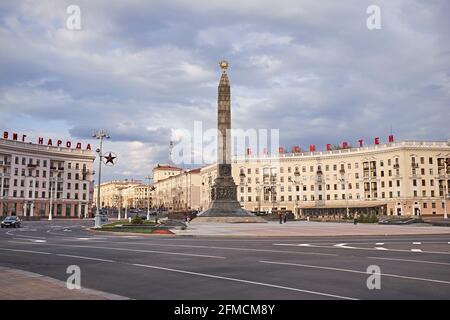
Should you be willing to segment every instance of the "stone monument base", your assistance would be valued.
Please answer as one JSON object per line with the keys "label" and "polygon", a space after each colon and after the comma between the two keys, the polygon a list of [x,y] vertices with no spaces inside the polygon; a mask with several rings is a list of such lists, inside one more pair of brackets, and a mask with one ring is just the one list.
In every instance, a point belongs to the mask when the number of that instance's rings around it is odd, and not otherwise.
{"label": "stone monument base", "polygon": [[210,223],[267,223],[267,221],[261,217],[255,216],[214,216],[208,217],[198,216],[191,221],[192,224],[199,223],[207,222]]}

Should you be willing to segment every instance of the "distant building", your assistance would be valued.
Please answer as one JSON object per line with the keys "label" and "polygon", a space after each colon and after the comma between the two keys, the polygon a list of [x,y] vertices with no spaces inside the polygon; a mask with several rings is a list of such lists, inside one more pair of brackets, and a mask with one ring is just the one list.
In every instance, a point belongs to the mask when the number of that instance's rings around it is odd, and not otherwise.
{"label": "distant building", "polygon": [[[153,194],[154,201],[153,205],[156,207],[162,207],[167,209],[176,211],[189,210],[200,210],[200,202],[201,180],[200,169],[184,170],[170,171],[174,174],[167,175],[166,179],[158,179],[154,178],[156,182],[153,185],[154,189]],[[160,170],[158,167],[152,172],[160,174]]]}
{"label": "distant building", "polygon": [[162,165],[158,164],[157,166],[153,168],[153,182],[156,183],[161,180],[163,180],[169,177],[177,175],[183,171],[183,169],[174,166],[168,165]]}
{"label": "distant building", "polygon": [[[100,185],[100,207],[103,208],[119,209],[142,208],[147,208],[147,204],[150,200],[151,205],[151,196],[149,192],[149,186],[138,180],[123,180],[119,181],[113,181],[105,182]],[[97,204],[97,187],[96,185],[94,195],[94,204]]]}

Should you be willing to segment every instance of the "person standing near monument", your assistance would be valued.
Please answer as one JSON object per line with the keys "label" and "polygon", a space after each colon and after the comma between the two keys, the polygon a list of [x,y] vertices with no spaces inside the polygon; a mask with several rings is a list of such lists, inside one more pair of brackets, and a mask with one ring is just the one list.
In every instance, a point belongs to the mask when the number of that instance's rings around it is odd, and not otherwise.
{"label": "person standing near monument", "polygon": [[283,222],[283,214],[280,212],[278,212],[279,219],[279,223],[282,224]]}
{"label": "person standing near monument", "polygon": [[355,212],[353,217],[354,223],[355,226],[357,223],[358,216],[357,212]]}

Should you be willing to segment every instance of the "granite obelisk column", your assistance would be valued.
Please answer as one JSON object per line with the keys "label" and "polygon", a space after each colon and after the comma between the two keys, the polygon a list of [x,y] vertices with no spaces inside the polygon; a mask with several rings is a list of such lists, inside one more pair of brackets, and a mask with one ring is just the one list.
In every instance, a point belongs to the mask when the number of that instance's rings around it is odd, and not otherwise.
{"label": "granite obelisk column", "polygon": [[240,204],[237,200],[237,187],[232,177],[231,158],[231,101],[230,84],[227,73],[228,63],[224,60],[219,63],[222,70],[220,81],[218,88],[218,137],[217,146],[218,150],[217,155],[217,176],[212,187],[211,194],[211,200],[209,208],[205,211],[199,214],[199,217],[251,217],[255,215],[241,208]]}

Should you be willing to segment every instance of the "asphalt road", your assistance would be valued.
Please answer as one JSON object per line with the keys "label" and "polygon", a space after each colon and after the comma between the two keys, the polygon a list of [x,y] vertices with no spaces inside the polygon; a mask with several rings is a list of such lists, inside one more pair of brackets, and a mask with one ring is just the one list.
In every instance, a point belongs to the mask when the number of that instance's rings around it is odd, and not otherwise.
{"label": "asphalt road", "polygon": [[[84,229],[93,221],[55,221],[49,222],[24,222],[21,229],[0,229],[0,265],[33,272],[65,281],[69,275],[65,272],[69,265],[78,265],[81,269],[81,285],[87,288],[99,290],[135,299],[359,299],[450,299],[450,235],[327,237],[270,238],[203,238],[160,236],[155,237],[137,236],[118,236],[92,232]],[[367,268],[372,265],[379,266],[381,273],[381,288],[369,290],[367,286]]]}

